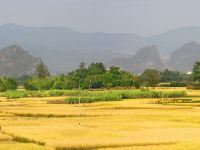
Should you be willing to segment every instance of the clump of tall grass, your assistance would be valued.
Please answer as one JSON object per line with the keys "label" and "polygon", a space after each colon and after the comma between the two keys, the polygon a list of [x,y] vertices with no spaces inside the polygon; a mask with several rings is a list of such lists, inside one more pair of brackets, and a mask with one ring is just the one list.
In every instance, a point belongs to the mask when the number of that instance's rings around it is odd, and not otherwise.
{"label": "clump of tall grass", "polygon": [[14,99],[28,97],[47,97],[66,96],[73,97],[75,98],[70,98],[74,100],[72,101],[77,101],[77,100],[79,96],[81,97],[81,101],[86,101],[90,102],[99,101],[108,101],[119,100],[119,97],[121,97],[121,99],[127,99],[146,98],[162,98],[166,97],[170,98],[178,97],[182,97],[186,96],[186,92],[184,91],[161,92],[157,91],[149,91],[131,90],[127,90],[117,91],[119,90],[113,91],[98,91],[78,90],[57,90],[37,91],[29,91],[23,90],[25,91],[8,91],[1,94],[1,96],[5,97],[9,99]]}
{"label": "clump of tall grass", "polygon": [[29,97],[48,97],[65,96],[91,96],[95,94],[96,92],[84,90],[54,90],[38,91],[30,91],[26,90],[22,91],[16,91],[12,90],[14,91],[8,91],[1,94],[1,96],[5,97],[9,99],[13,99]]}
{"label": "clump of tall grass", "polygon": [[188,98],[184,99],[186,98],[162,98],[164,99],[160,98],[161,99],[158,99],[152,103],[157,104],[161,104],[176,103],[191,103],[192,101],[192,99]]}
{"label": "clump of tall grass", "polygon": [[121,94],[123,99],[129,99],[144,98],[169,98],[184,97],[186,96],[186,92],[184,91],[176,91],[168,92],[152,91],[123,91],[119,93]]}
{"label": "clump of tall grass", "polygon": [[161,92],[160,97],[163,98],[174,98],[185,97],[187,95],[186,91],[173,91],[169,92]]}
{"label": "clump of tall grass", "polygon": [[27,92],[23,91],[8,91],[4,93],[1,95],[1,96],[5,97],[9,99],[14,99],[23,98],[28,96]]}
{"label": "clump of tall grass", "polygon": [[65,104],[65,100],[61,99],[63,100],[58,99],[60,100],[49,100],[48,99],[47,104]]}
{"label": "clump of tall grass", "polygon": [[45,145],[45,142],[34,140],[26,137],[18,136],[15,135],[11,133],[8,133],[4,131],[2,131],[2,133],[8,136],[12,137],[12,141],[18,142],[21,143],[31,143],[43,146]]}
{"label": "clump of tall grass", "polygon": [[118,101],[122,100],[122,96],[120,94],[114,93],[105,93],[107,94],[102,94],[96,95],[89,97],[74,97],[65,99],[65,103],[67,104],[71,104],[86,103],[100,102],[105,101]]}
{"label": "clump of tall grass", "polygon": [[141,146],[154,146],[158,145],[156,146],[165,145],[170,145],[177,144],[177,142],[151,142],[147,143],[135,143],[119,144],[121,143],[117,144],[102,144],[86,145],[81,145],[69,146],[71,145],[64,147],[66,146],[59,146],[54,149],[58,150],[90,150],[101,149],[118,148],[123,149],[123,147]]}
{"label": "clump of tall grass", "polygon": [[88,103],[98,102],[107,101],[119,101],[123,99],[128,99],[145,98],[173,98],[184,97],[186,96],[186,92],[184,91],[164,92],[156,91],[144,91],[146,92],[140,91],[116,91],[114,92],[98,94],[88,97],[72,97],[65,99],[65,101],[64,102],[68,104]]}
{"label": "clump of tall grass", "polygon": [[45,145],[45,142],[38,141],[24,137],[18,136],[13,136],[13,141],[19,142],[22,143],[31,143],[43,146]]}

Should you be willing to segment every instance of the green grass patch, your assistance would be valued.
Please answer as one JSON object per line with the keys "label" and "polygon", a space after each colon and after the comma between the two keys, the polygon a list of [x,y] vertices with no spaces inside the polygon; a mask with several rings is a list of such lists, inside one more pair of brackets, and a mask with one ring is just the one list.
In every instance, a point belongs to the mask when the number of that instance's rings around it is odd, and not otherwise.
{"label": "green grass patch", "polygon": [[111,101],[120,101],[124,99],[129,99],[146,98],[175,98],[184,97],[186,96],[186,92],[184,91],[177,91],[169,92],[151,91],[114,91],[116,92],[112,92],[106,93],[98,94],[88,97],[71,97],[64,100],[64,103],[69,104],[87,103]]}

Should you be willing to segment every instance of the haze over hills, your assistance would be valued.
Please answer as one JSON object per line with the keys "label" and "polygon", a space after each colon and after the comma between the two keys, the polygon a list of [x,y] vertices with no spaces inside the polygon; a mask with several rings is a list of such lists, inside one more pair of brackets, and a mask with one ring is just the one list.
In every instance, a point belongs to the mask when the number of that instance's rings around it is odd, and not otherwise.
{"label": "haze over hills", "polygon": [[184,28],[180,28],[172,30],[156,35],[152,36],[148,38],[148,42],[151,43],[155,44],[161,52],[162,55],[169,55],[169,54],[183,45],[192,41],[195,41],[200,42],[200,27],[182,27]]}
{"label": "haze over hills", "polygon": [[143,48],[139,49],[139,51],[134,55],[128,58],[119,57],[114,59],[110,62],[109,63],[113,65],[117,65],[123,69],[134,72],[135,73],[140,73],[146,69],[151,68],[159,70],[163,70],[169,68],[167,69],[183,72],[188,72],[192,71],[194,63],[200,60],[200,45],[197,41],[193,41],[188,43],[187,43],[182,46],[170,54],[170,57],[168,61],[164,61],[159,55],[159,51],[156,46],[147,46]]}
{"label": "haze over hills", "polygon": [[168,64],[170,69],[175,70],[182,72],[188,72],[192,70],[193,66],[196,61],[200,61],[200,44],[194,41],[189,43],[188,43],[179,48],[170,55],[170,60],[169,58]]}
{"label": "haze over hills", "polygon": [[67,28],[49,27],[40,28],[19,26],[12,24],[6,24],[1,26],[0,27],[0,46],[4,47],[11,44],[16,44],[20,45],[29,51],[32,55],[41,57],[48,66],[51,71],[55,73],[58,72],[69,71],[77,67],[79,63],[83,61],[88,63],[92,61],[107,61],[118,56],[124,55],[126,56],[130,54],[134,48],[139,47],[144,44],[142,38],[134,34],[117,34],[95,33],[85,33],[77,32]]}
{"label": "haze over hills", "polygon": [[[80,62],[84,62],[89,63],[95,61],[109,62],[114,59],[119,57],[126,58],[132,55],[137,52],[137,50],[148,45],[156,45],[162,57],[168,57],[170,53],[182,46],[184,44],[193,41],[200,41],[200,27],[187,27],[169,31],[161,34],[148,37],[142,37],[135,34],[129,34],[123,33],[119,34],[107,33],[88,33],[78,32],[68,28],[58,27],[31,27],[21,26],[13,24],[5,24],[0,26],[0,48],[2,48],[9,45],[16,44],[21,46],[31,54],[36,57],[41,57],[44,62],[49,68],[52,73],[64,73],[72,70],[77,67]],[[141,60],[145,60],[142,57]]]}
{"label": "haze over hills", "polygon": [[161,58],[158,50],[156,46],[154,45],[150,46],[147,46],[142,48],[134,55],[128,58],[117,58],[112,60],[109,64],[114,65],[116,65],[125,70],[127,70],[136,73],[140,73],[144,71],[146,69],[152,68],[160,70],[164,70],[166,68],[164,64],[164,63]]}
{"label": "haze over hills", "polygon": [[38,64],[42,61],[40,60],[42,59],[34,57],[29,54],[28,53],[27,51],[23,50],[20,46],[16,45],[13,45],[9,46],[0,50],[0,76],[12,76],[19,77],[26,74],[26,75],[30,75],[34,73],[35,73],[35,69],[37,64]]}

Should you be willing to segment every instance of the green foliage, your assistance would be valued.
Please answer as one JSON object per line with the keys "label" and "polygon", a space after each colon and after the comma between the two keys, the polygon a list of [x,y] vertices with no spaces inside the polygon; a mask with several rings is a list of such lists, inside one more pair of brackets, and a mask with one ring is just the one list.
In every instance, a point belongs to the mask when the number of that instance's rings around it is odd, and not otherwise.
{"label": "green foliage", "polygon": [[67,98],[65,101],[66,104],[71,104],[86,103],[100,102],[105,101],[118,101],[122,100],[122,96],[120,94],[116,93],[105,93],[107,94],[96,95],[89,97],[82,97],[78,98],[78,97]]}
{"label": "green foliage", "polygon": [[153,87],[153,88],[159,84],[160,80],[159,72],[156,70],[152,69],[148,69],[144,71],[140,76],[141,79],[143,83],[147,88],[149,87]]}
{"label": "green foliage", "polygon": [[[142,74],[137,76],[129,72],[121,71],[119,67],[112,66],[106,70],[103,63],[93,63],[86,67],[84,63],[81,63],[77,69],[65,75],[64,74],[60,75],[47,77],[48,73],[44,76],[40,75],[36,78],[29,78],[24,84],[25,90],[50,90],[57,89],[61,90],[74,89],[94,89],[107,88],[107,89],[115,87],[124,87],[129,88],[135,86],[138,90],[141,86],[152,87],[156,87],[161,82],[170,82],[170,87],[174,86],[177,87],[188,86],[191,81],[191,75],[186,75],[188,74],[168,70],[167,68],[164,72],[160,72],[154,69],[149,69],[145,70]],[[38,70],[40,70],[41,74],[45,75],[45,68],[44,64],[41,64]]]}
{"label": "green foliage", "polygon": [[173,97],[171,98],[180,97],[184,97],[186,96],[186,92],[184,91],[167,92],[153,91],[139,91],[135,90],[137,91],[122,91],[121,94],[123,99],[130,99],[145,98],[160,98]]}
{"label": "green foliage", "polygon": [[48,69],[46,65],[45,66],[43,62],[42,62],[36,66],[36,75],[39,79],[43,79],[49,76],[50,76],[49,70]]}
{"label": "green foliage", "polygon": [[175,72],[167,69],[159,74],[161,74],[161,82],[167,82],[176,81],[180,79],[180,73],[179,72]]}
{"label": "green foliage", "polygon": [[10,99],[14,99],[28,97],[50,97],[63,96],[74,97],[75,99],[80,96],[82,98],[91,98],[91,97],[95,99],[104,99],[101,101],[105,101],[110,99],[115,100],[113,99],[117,98],[121,97],[121,99],[127,99],[144,98],[148,98],[167,97],[183,97],[187,94],[186,93],[185,91],[165,92],[153,91],[144,90],[146,91],[138,90],[114,90],[99,91],[79,90],[56,90],[36,91],[32,91],[22,90],[20,91],[8,91],[1,94],[1,96],[6,97]]}
{"label": "green foliage", "polygon": [[8,91],[4,93],[0,96],[2,96],[5,97],[9,99],[16,99],[21,98],[28,97],[28,95],[26,91]]}
{"label": "green foliage", "polygon": [[192,75],[190,74],[183,73],[175,71],[172,71],[167,69],[161,72],[160,73],[160,82],[162,82],[158,85],[161,87],[186,87],[191,84],[193,79],[192,80]]}
{"label": "green foliage", "polygon": [[23,75],[17,78],[16,79],[18,87],[19,86],[23,86],[25,82],[29,79],[29,76],[27,75]]}
{"label": "green foliage", "polygon": [[54,85],[54,79],[51,77],[49,77],[45,79],[33,78],[32,78],[28,80],[24,83],[24,86],[26,90],[50,90]]}
{"label": "green foliage", "polygon": [[103,93],[105,93],[100,91],[94,92],[96,91],[79,90],[49,90],[35,91],[21,90],[19,91],[7,91],[1,94],[1,96],[6,97],[10,99],[14,99],[28,97],[48,97],[65,96],[92,96],[98,93],[98,94]]}
{"label": "green foliage", "polygon": [[141,86],[141,80],[139,76],[135,76],[134,79],[134,85],[136,89],[139,89]]}
{"label": "green foliage", "polygon": [[2,78],[0,78],[0,92],[11,90],[16,90],[17,86],[17,84],[15,80],[16,79],[4,77]]}
{"label": "green foliage", "polygon": [[71,72],[66,75],[62,75],[43,78],[31,78],[26,81],[24,85],[26,90],[40,90],[59,89],[63,89],[61,90],[68,89],[94,89],[103,88],[118,87],[116,86],[123,87],[130,87],[134,85],[134,76],[133,74],[128,72],[122,71],[117,67],[110,67],[107,71],[105,68],[103,64],[101,63],[93,63],[87,67],[86,68],[84,63],[81,63],[78,69],[75,70]]}
{"label": "green foliage", "polygon": [[98,63],[93,63],[89,65],[88,69],[88,73],[91,75],[104,74],[106,72],[105,65],[104,67],[103,63],[99,62],[101,63],[96,62]]}
{"label": "green foliage", "polygon": [[85,103],[89,103],[105,101],[119,101],[124,99],[128,99],[145,98],[173,98],[184,97],[186,96],[186,92],[184,91],[166,92],[154,91],[140,91],[136,90],[134,91],[115,91],[108,93],[104,93],[93,95],[92,95],[89,97],[73,97],[67,98],[64,102],[64,103],[71,104]]}
{"label": "green foliage", "polygon": [[200,62],[196,62],[193,69],[193,75],[194,81],[198,81],[199,83],[200,79]]}

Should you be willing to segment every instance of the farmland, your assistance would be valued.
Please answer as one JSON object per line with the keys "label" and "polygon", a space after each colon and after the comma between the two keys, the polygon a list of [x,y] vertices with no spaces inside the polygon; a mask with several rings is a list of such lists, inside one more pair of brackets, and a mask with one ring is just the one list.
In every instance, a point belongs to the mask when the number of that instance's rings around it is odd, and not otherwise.
{"label": "farmland", "polygon": [[[147,98],[136,97],[114,101],[104,101],[88,103],[74,104],[67,104],[51,103],[51,101],[56,102],[66,100],[66,99],[77,95],[77,93],[71,95],[69,91],[65,94],[50,96],[45,95],[41,96],[35,96],[27,93],[32,96],[24,96],[15,98],[9,97],[9,93],[2,93],[0,100],[0,124],[1,128],[0,135],[0,150],[24,150],[28,149],[39,150],[70,150],[89,149],[110,150],[119,149],[128,150],[133,149],[138,150],[142,150],[146,149],[151,150],[166,150],[170,149],[177,150],[181,149],[186,150],[195,150],[200,148],[200,106],[200,91],[196,90],[187,90],[184,88],[166,88],[164,89],[156,89],[156,91],[170,92],[187,91],[187,97],[193,101],[183,103],[167,103],[159,104],[153,103],[158,99],[153,97]],[[91,97],[93,93],[99,93],[104,94],[112,91],[95,91],[87,92],[81,91],[83,96]]]}

